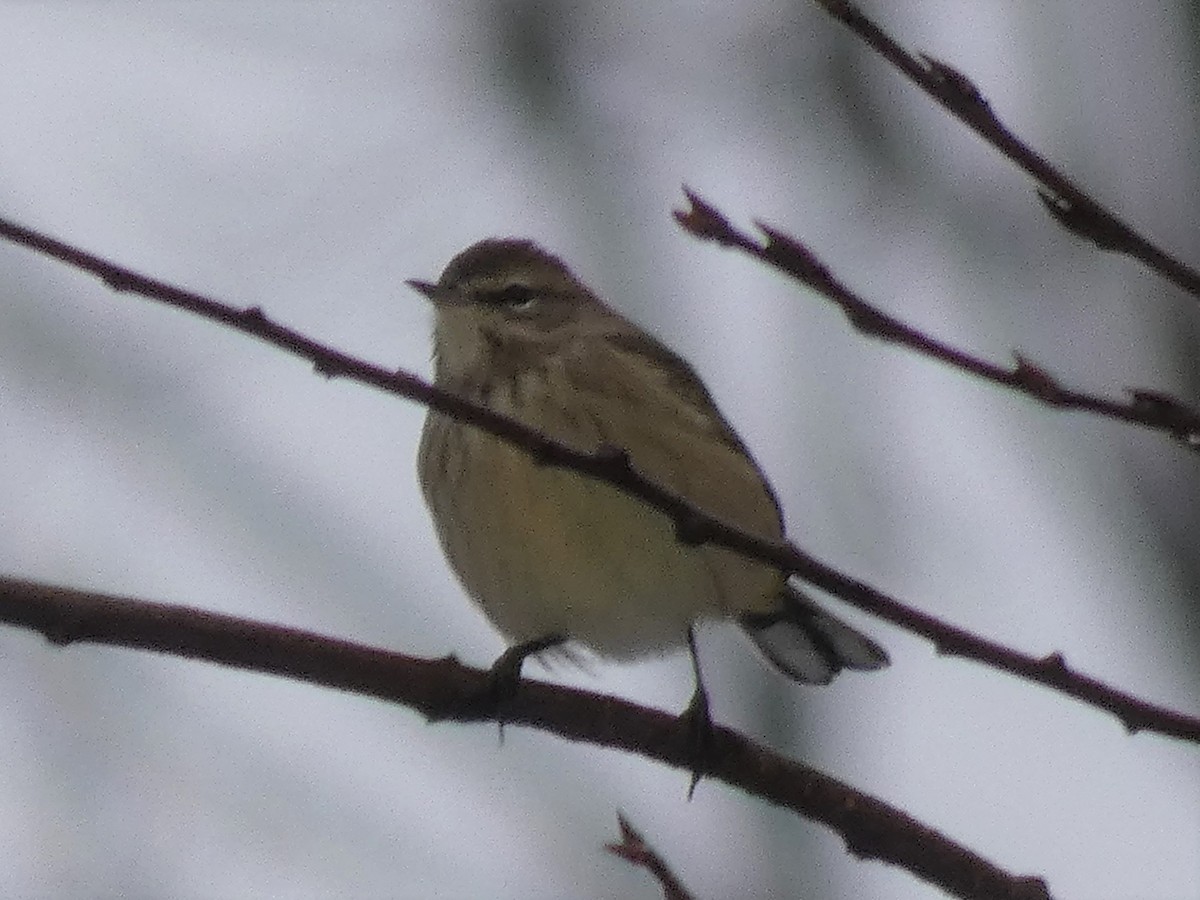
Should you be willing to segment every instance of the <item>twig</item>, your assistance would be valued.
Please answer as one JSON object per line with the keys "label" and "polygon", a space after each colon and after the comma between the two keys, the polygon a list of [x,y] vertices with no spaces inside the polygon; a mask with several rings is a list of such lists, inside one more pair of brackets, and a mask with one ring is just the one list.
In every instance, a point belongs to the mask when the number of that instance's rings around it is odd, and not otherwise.
{"label": "twig", "polygon": [[606,482],[670,516],[681,541],[690,544],[712,543],[780,568],[866,611],[931,640],[940,652],[972,659],[1041,684],[1113,714],[1132,732],[1144,730],[1200,742],[1200,719],[1158,706],[1071,670],[1059,652],[1043,658],[1023,654],[927,615],[825,564],[787,542],[764,540],[713,517],[684,499],[638,474],[624,452],[606,449],[593,453],[581,452],[550,439],[537,430],[440,389],[405,371],[392,372],[328,347],[272,321],[257,307],[242,310],[142,275],[97,256],[0,218],[0,236],[92,273],[119,290],[128,291],[214,319],[313,362],[318,371],[329,376],[343,376],[416,401],[486,431],[524,450],[543,464],[571,469]]}
{"label": "twig", "polygon": [[1158,247],[1095,200],[1017,136],[999,120],[976,85],[962,72],[928,55],[909,53],[849,0],[815,0],[817,4],[842,23],[944,108],[1039,182],[1038,197],[1052,217],[1071,232],[1092,241],[1101,249],[1127,254],[1139,260],[1153,271],[1195,297],[1200,298],[1200,273]]}
{"label": "twig", "polygon": [[693,900],[692,896],[681,883],[667,862],[651,847],[646,843],[640,832],[633,828],[624,815],[619,813],[618,821],[622,842],[605,844],[605,849],[635,866],[646,869],[655,877],[663,891],[664,900]]}
{"label": "twig", "polygon": [[1163,393],[1147,389],[1129,388],[1132,399],[1126,404],[1063,387],[1046,369],[1015,352],[1016,366],[1007,368],[976,357],[928,335],[873,306],[839,280],[825,264],[801,241],[761,222],[755,222],[766,238],[764,242],[736,228],[720,211],[685,186],[684,192],[692,208],[673,213],[681,226],[691,234],[735,248],[787,274],[839,306],[855,328],[868,336],[900,345],[992,383],[1006,387],[1053,407],[1078,410],[1164,432],[1194,451],[1200,450],[1200,415],[1181,401]]}
{"label": "twig", "polygon": [[[195,609],[46,585],[0,576],[0,621],[38,631],[58,645],[86,642],[155,651],[294,679],[406,705],[434,720],[491,721],[497,717],[475,713],[459,715],[487,686],[489,673],[464,666],[453,658],[419,659],[313,633]],[[705,774],[838,831],[856,856],[898,865],[954,895],[966,898],[1049,898],[1048,888],[1041,879],[1014,876],[897,809],[809,767],[780,756],[728,728],[715,727]],[[514,697],[503,705],[502,718],[508,725],[525,725],[575,740],[634,753],[690,773],[695,764],[692,734],[680,718],[611,697],[534,681],[523,681]]]}

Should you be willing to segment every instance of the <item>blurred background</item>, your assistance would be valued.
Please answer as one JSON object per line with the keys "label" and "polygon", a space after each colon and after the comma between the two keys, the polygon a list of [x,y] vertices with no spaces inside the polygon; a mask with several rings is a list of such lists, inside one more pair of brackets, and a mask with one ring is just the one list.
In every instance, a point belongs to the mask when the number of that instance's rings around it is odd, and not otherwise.
{"label": "blurred background", "polygon": [[[1200,458],[1152,432],[1045,408],[856,334],[834,308],[744,257],[686,237],[670,218],[685,182],[745,225],[757,217],[803,238],[852,288],[933,335],[1002,363],[1018,350],[1074,386],[1113,396],[1133,385],[1200,399],[1199,304],[1124,258],[1103,255],[1050,222],[1026,179],[810,3],[509,3],[27,3],[0,8],[0,213],[155,276],[245,306],[378,363],[429,373],[429,312],[402,279],[435,278],[452,254],[484,235],[528,235],[564,257],[600,294],[694,362],[775,483],[796,541],[819,557],[929,612],[1035,655],[1060,650],[1078,669],[1172,707],[1200,712]],[[688,804],[686,774],[521,729],[429,724],[402,708],[271,678],[111,647],[54,648],[35,634],[0,627],[0,894],[12,897],[660,897],[650,877],[603,852],[622,810],[699,898],[928,898],[942,895],[904,872],[850,857],[833,833],[707,781]],[[448,573],[415,486],[414,457],[424,409],[347,382],[321,378],[295,359],[201,320],[125,295],[22,249],[0,246],[0,569],[8,574],[258,617],[418,654],[489,664],[503,646]],[[1043,875],[1059,899],[1200,897],[1200,748],[1150,734],[1128,736],[1115,719],[1033,685],[951,658],[893,627],[837,608],[889,647],[893,668],[803,690],[768,672],[729,627],[706,628],[701,642],[717,719],[906,810],[1014,872]],[[1018,133],[1169,251],[1200,265],[1197,17],[1192,4],[1070,0],[1052,3],[864,2],[898,40],[963,70]],[[675,711],[691,691],[685,654],[546,675]]]}

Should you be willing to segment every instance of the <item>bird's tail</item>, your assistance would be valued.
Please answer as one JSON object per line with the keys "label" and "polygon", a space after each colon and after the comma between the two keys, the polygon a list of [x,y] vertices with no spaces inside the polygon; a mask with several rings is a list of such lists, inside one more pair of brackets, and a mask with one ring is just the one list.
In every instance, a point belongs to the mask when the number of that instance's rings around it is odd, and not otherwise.
{"label": "bird's tail", "polygon": [[816,684],[827,684],[841,669],[874,670],[888,666],[889,658],[885,650],[872,640],[823,610],[809,597],[789,585],[784,593],[782,606],[777,612],[745,614],[739,619],[743,628],[759,649],[776,668],[798,682]]}

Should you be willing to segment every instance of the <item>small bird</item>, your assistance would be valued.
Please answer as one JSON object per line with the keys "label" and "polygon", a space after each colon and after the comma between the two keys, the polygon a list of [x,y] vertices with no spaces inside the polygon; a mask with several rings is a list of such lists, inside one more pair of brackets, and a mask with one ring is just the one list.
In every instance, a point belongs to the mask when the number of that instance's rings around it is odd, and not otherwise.
{"label": "small bird", "polygon": [[[717,546],[681,544],[670,517],[608,484],[568,469],[545,466],[499,438],[430,409],[423,429],[418,464],[421,487],[443,550],[463,586],[511,645],[491,671],[513,691],[525,657],[565,645],[581,645],[603,658],[631,659],[686,645],[691,651],[696,687],[688,712],[709,727],[707,697],[700,674],[692,625],[701,619],[730,618],[737,622],[772,664],[799,683],[826,684],[842,669],[875,670],[889,664],[882,647],[817,606],[776,569]],[[767,540],[784,538],[780,507],[761,470],[691,367],[664,345],[605,304],[557,258],[527,239],[485,239],[456,255],[436,282],[406,282],[433,302],[435,385],[522,422],[579,451],[621,448],[636,471],[722,520]]]}

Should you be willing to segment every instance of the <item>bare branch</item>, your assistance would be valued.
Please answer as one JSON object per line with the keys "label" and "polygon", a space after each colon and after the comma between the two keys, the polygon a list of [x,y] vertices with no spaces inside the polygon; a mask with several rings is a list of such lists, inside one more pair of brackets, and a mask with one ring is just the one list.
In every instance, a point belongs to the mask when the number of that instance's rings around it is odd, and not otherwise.
{"label": "bare branch", "polygon": [[623,814],[618,814],[618,822],[622,838],[620,843],[610,843],[605,845],[605,849],[635,866],[648,870],[659,883],[663,891],[664,900],[693,900],[692,896],[675,875],[668,863],[652,848],[646,843],[641,833],[634,829]]}
{"label": "bare branch", "polygon": [[[216,320],[313,362],[319,372],[331,376],[343,376],[413,400],[453,416],[521,448],[543,464],[567,468],[607,482],[672,517],[681,539],[690,544],[712,543],[775,566],[806,581],[855,606],[931,640],[941,653],[959,655],[1036,682],[1115,715],[1130,732],[1146,730],[1200,743],[1200,719],[1153,704],[1070,669],[1060,653],[1040,658],[1016,651],[925,614],[825,564],[787,542],[770,541],[745,532],[710,515],[631,469],[628,455],[605,447],[594,453],[581,452],[552,440],[537,430],[440,389],[405,371],[392,372],[325,346],[304,335],[271,321],[257,308],[241,310],[202,295],[152,279],[0,217],[0,236],[92,273],[120,288]],[[825,270],[818,266],[815,277]]]}
{"label": "bare branch", "polygon": [[1037,196],[1054,219],[1074,234],[1093,241],[1100,249],[1128,254],[1186,292],[1200,299],[1200,273],[1158,247],[1090,196],[1003,124],[974,83],[960,71],[928,55],[909,53],[849,0],[815,0],[817,4],[842,23],[944,108],[1039,182]]}
{"label": "bare branch", "polygon": [[799,240],[759,221],[755,223],[766,237],[764,242],[736,228],[719,210],[685,187],[684,192],[692,207],[675,212],[675,218],[685,230],[698,237],[738,249],[794,278],[839,306],[855,328],[869,336],[904,346],[959,370],[1023,394],[1052,407],[1082,411],[1163,432],[1193,451],[1200,451],[1200,414],[1179,400],[1160,392],[1136,388],[1128,389],[1132,399],[1124,403],[1066,388],[1046,369],[1014,351],[1015,365],[1009,368],[978,358],[935,338],[878,309],[842,283],[812,251]]}
{"label": "bare branch", "polygon": [[[38,631],[58,646],[84,642],[155,651],[298,680],[409,706],[432,720],[489,721],[496,717],[462,713],[487,685],[488,673],[464,666],[452,657],[432,660],[415,658],[309,632],[200,610],[41,584],[0,576],[0,621]],[[705,774],[838,831],[854,855],[897,865],[961,898],[1049,898],[1048,888],[1040,878],[1014,876],[897,809],[805,765],[780,756],[731,729],[716,726]],[[633,753],[691,773],[695,763],[689,730],[678,717],[593,692],[525,680],[501,712],[506,725],[524,725],[574,740]]]}

